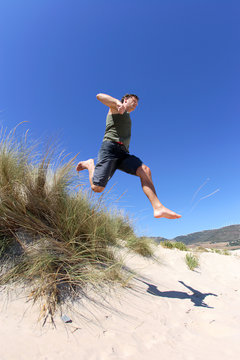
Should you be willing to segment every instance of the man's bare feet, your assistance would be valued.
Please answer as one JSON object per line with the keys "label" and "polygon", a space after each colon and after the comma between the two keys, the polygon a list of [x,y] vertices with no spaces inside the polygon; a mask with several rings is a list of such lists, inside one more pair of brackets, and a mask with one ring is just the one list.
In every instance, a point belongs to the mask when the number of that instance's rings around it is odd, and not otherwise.
{"label": "man's bare feet", "polygon": [[162,218],[173,219],[177,219],[181,217],[182,216],[170,210],[162,205],[158,208],[154,210],[154,217],[157,218]]}
{"label": "man's bare feet", "polygon": [[77,170],[78,172],[83,170],[88,169],[88,170],[93,167],[94,167],[94,161],[93,159],[89,159],[89,160],[79,162],[76,168],[76,172]]}

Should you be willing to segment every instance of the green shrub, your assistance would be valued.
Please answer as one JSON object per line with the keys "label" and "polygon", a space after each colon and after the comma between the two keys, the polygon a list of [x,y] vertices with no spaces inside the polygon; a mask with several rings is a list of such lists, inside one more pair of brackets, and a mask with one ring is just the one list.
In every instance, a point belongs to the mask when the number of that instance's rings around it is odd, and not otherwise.
{"label": "green shrub", "polygon": [[199,248],[198,246],[196,250],[200,252],[209,252],[207,249],[201,246],[199,246]]}
{"label": "green shrub", "polygon": [[180,242],[175,242],[174,245],[174,247],[182,251],[188,251],[188,249],[186,245],[184,243]]}
{"label": "green shrub", "polygon": [[227,249],[220,250],[222,249],[211,249],[212,252],[222,255],[230,255],[229,251],[225,250]]}
{"label": "green shrub", "polygon": [[163,247],[171,249],[174,247],[173,242],[172,242],[165,240],[164,241],[160,243]]}
{"label": "green shrub", "polygon": [[145,237],[137,237],[133,236],[126,239],[126,246],[137,253],[143,256],[149,257],[153,255],[153,242],[149,239]]}
{"label": "green shrub", "polygon": [[194,270],[197,267],[199,267],[199,263],[198,259],[195,255],[191,254],[186,254],[185,260],[187,265],[188,266],[190,270]]}
{"label": "green shrub", "polygon": [[163,247],[171,249],[175,248],[182,251],[187,251],[188,249],[184,243],[180,242],[175,242],[166,240],[160,243]]}
{"label": "green shrub", "polygon": [[224,255],[230,255],[230,252],[228,250],[224,249],[222,251],[223,256]]}

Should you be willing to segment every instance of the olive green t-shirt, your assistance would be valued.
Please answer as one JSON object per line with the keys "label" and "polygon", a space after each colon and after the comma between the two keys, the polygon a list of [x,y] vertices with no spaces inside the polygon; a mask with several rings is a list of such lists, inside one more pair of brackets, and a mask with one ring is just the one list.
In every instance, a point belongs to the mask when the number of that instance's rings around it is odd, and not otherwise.
{"label": "olive green t-shirt", "polygon": [[110,114],[108,113],[106,120],[106,127],[105,134],[103,140],[103,141],[107,140],[115,142],[122,142],[125,146],[128,151],[129,151],[129,146],[131,135],[131,120],[130,116],[128,112],[123,113],[125,114]]}

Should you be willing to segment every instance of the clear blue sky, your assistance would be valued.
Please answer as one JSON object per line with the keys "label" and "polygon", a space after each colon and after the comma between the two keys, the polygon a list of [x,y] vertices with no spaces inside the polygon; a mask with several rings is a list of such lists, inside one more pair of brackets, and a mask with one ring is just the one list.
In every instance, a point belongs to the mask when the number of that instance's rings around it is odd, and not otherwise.
{"label": "clear blue sky", "polygon": [[[240,87],[240,2],[231,0],[127,0],[40,0],[1,0],[0,5],[0,124],[10,129],[23,120],[30,122],[22,126],[23,132],[30,128],[30,137],[34,139],[57,135],[64,149],[74,155],[79,152],[78,161],[96,156],[104,134],[107,108],[96,100],[96,93],[103,92],[118,98],[128,92],[136,93],[140,98],[139,107],[132,114],[132,138],[129,150],[151,168],[158,195],[163,204],[173,210],[182,214],[182,220],[153,219],[150,203],[142,192],[138,178],[117,171],[108,185],[108,189],[115,184],[110,196],[115,199],[126,191],[116,206],[125,209],[135,220],[136,231],[140,235],[162,236],[172,238],[178,235],[240,223],[240,123],[239,119],[240,111],[239,101]],[[87,173],[82,176],[87,181]]]}

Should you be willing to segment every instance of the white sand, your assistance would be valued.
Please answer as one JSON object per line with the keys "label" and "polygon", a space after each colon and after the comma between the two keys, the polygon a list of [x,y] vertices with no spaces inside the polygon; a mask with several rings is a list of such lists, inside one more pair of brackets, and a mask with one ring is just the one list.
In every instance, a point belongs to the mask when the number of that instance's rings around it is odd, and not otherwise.
{"label": "white sand", "polygon": [[[240,252],[235,252],[230,257],[213,253],[199,253],[200,268],[195,271],[190,271],[185,264],[185,253],[177,250],[170,250],[159,247],[156,254],[160,262],[145,259],[139,256],[130,254],[127,259],[127,265],[139,273],[132,282],[132,289],[112,291],[106,298],[103,306],[97,306],[84,300],[74,306],[75,312],[65,308],[65,312],[74,321],[70,324],[65,324],[57,314],[56,319],[56,330],[48,322],[43,328],[36,321],[39,310],[38,306],[32,306],[23,295],[7,300],[6,291],[0,291],[0,360],[60,360],[64,359],[97,360],[125,359],[138,360],[156,360],[161,359],[176,360],[180,359],[193,360],[208,359],[225,360],[237,360],[240,356]],[[87,319],[82,318],[77,312],[87,316]]]}

